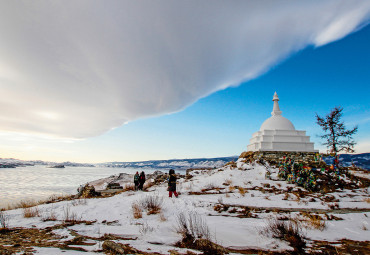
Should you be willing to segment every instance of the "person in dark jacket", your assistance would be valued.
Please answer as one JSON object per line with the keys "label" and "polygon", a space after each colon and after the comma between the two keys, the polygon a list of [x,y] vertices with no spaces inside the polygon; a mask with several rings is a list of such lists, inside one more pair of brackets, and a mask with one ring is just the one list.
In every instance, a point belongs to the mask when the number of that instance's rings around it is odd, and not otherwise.
{"label": "person in dark jacket", "polygon": [[140,174],[139,179],[139,184],[138,188],[139,190],[143,190],[143,186],[146,180],[145,174],[143,170]]}
{"label": "person in dark jacket", "polygon": [[138,190],[139,182],[139,175],[138,170],[134,176],[134,180],[135,190],[136,192]]}
{"label": "person in dark jacket", "polygon": [[172,197],[172,193],[174,193],[174,194],[177,199],[178,195],[176,191],[176,182],[177,178],[175,174],[175,171],[172,169],[169,170],[168,188],[169,193],[169,197]]}

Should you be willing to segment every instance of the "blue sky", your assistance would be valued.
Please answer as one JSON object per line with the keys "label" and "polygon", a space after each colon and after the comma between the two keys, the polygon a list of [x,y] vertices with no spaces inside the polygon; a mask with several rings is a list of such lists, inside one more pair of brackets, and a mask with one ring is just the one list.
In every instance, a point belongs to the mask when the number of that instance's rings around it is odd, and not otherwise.
{"label": "blue sky", "polygon": [[[315,112],[322,116],[336,106],[344,107],[343,119],[349,128],[359,124],[359,130],[354,139],[361,145],[365,143],[369,146],[370,138],[370,49],[369,45],[370,33],[370,26],[367,27],[343,39],[318,48],[311,47],[297,53],[258,78],[235,87],[219,91],[205,98],[201,99],[181,112],[158,117],[135,121],[114,130],[100,137],[96,138],[102,146],[112,143],[117,143],[117,147],[131,147],[131,151],[142,151],[141,159],[154,159],[210,157],[238,155],[245,150],[253,132],[258,131],[262,122],[270,116],[273,104],[272,99],[273,94],[276,90],[280,98],[280,107],[284,116],[291,120],[298,130],[305,130],[315,144],[315,148],[325,150],[321,144],[321,140],[315,136],[321,134],[320,128],[315,122]],[[370,148],[363,145],[358,152],[370,152]]]}
{"label": "blue sky", "polygon": [[78,3],[55,0],[34,3],[9,1],[0,3],[0,56],[0,86],[2,94],[0,98],[0,157],[57,161],[96,162],[229,156],[238,155],[245,150],[253,133],[258,131],[263,121],[271,116],[273,93],[278,92],[283,116],[291,120],[298,130],[306,130],[317,149],[324,150],[316,136],[322,132],[315,122],[315,114],[324,115],[337,105],[344,108],[344,120],[349,128],[359,124],[356,151],[370,152],[370,109],[369,105],[370,63],[370,25],[370,2],[362,0],[284,1],[240,1],[204,0],[201,6],[197,0],[179,1],[131,1],[113,0],[108,2],[82,0]]}

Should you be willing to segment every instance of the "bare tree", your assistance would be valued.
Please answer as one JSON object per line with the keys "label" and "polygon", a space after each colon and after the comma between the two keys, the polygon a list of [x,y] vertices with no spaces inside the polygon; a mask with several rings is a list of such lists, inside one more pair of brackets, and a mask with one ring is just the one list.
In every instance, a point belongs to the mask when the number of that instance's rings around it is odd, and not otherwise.
{"label": "bare tree", "polygon": [[343,107],[335,107],[330,113],[323,118],[316,114],[316,123],[321,126],[326,133],[320,137],[326,141],[322,144],[327,146],[331,153],[337,153],[341,151],[350,152],[348,153],[354,152],[353,146],[357,143],[353,140],[353,136],[358,130],[357,124],[352,130],[347,130],[343,122],[341,122],[342,113]]}

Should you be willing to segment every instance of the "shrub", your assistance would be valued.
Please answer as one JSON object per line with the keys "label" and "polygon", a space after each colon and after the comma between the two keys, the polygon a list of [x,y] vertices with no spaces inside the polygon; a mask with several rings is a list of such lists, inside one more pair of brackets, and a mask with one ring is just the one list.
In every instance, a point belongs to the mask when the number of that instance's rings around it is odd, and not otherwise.
{"label": "shrub", "polygon": [[334,210],[339,209],[339,204],[337,203],[328,203],[328,205],[329,209]]}
{"label": "shrub", "polygon": [[72,206],[82,205],[86,205],[87,204],[87,200],[85,199],[74,199],[76,200],[72,200],[71,205],[72,203]]}
{"label": "shrub", "polygon": [[136,219],[142,218],[142,209],[137,203],[133,203],[132,205],[133,217]]}
{"label": "shrub", "polygon": [[57,219],[56,215],[54,211],[55,210],[52,210],[48,213],[50,214],[44,215],[42,217],[42,221],[56,221]]}
{"label": "shrub", "polygon": [[192,181],[186,188],[185,186],[185,189],[190,191],[191,193],[193,191],[194,187],[194,185]]}
{"label": "shrub", "polygon": [[283,199],[281,200],[289,200],[290,196],[289,193],[285,193],[285,195]]}
{"label": "shrub", "polygon": [[212,190],[216,188],[216,187],[213,183],[209,183],[205,185],[205,189],[204,189],[201,191]]}
{"label": "shrub", "polygon": [[9,226],[8,225],[9,218],[8,217],[4,212],[5,211],[0,210],[0,225],[2,229],[8,229]]}
{"label": "shrub", "polygon": [[187,215],[180,213],[177,218],[177,225],[174,230],[182,236],[181,241],[177,242],[176,246],[183,248],[197,249],[203,251],[203,255],[221,255],[225,254],[226,250],[221,246],[212,242],[210,232],[208,227],[205,221],[196,213],[192,213]]}
{"label": "shrub", "polygon": [[60,202],[60,201],[64,201],[73,199],[74,196],[70,195],[54,195],[56,194],[52,195],[48,198],[45,200],[44,201],[40,200],[38,204],[43,204],[47,203],[45,204]]}
{"label": "shrub", "polygon": [[224,165],[226,168],[226,166],[230,166],[230,168],[236,168],[237,166],[236,162],[232,161],[229,162]]}
{"label": "shrub", "polygon": [[39,207],[30,207],[32,208],[27,207],[25,208],[23,208],[23,214],[24,218],[26,218],[39,217],[40,215],[38,208]]}
{"label": "shrub", "polygon": [[126,183],[123,189],[124,193],[126,191],[134,191],[135,189],[135,185],[131,183]]}
{"label": "shrub", "polygon": [[304,236],[301,232],[301,227],[298,222],[290,218],[290,219],[286,220],[282,220],[278,218],[274,218],[269,220],[266,227],[261,231],[261,234],[275,238],[287,241],[294,249],[296,253],[300,254],[304,253],[304,248],[306,245],[304,240]]}
{"label": "shrub", "polygon": [[244,188],[240,187],[238,187],[239,193],[243,196],[245,196],[246,190]]}
{"label": "shrub", "polygon": [[194,213],[188,214],[187,217],[184,213],[180,213],[177,217],[177,227],[175,228],[176,232],[180,234],[182,237],[182,241],[186,243],[188,242],[192,242],[196,239],[202,238],[205,239],[210,239],[210,234],[209,229],[205,221],[198,214]]}
{"label": "shrub", "polygon": [[81,217],[78,217],[76,213],[72,212],[71,213],[70,206],[66,206],[65,208],[64,206],[64,217],[63,222],[66,223],[74,223],[72,224],[79,223],[81,221]]}
{"label": "shrub", "polygon": [[147,234],[145,233],[151,232],[155,229],[154,228],[149,226],[147,223],[145,223],[141,225],[139,231],[142,235]]}
{"label": "shrub", "polygon": [[160,221],[165,222],[163,221],[167,221],[167,219],[163,213],[161,212],[159,216],[160,216]]}
{"label": "shrub", "polygon": [[155,182],[151,180],[147,180],[149,181],[146,181],[143,187],[144,190],[147,190],[151,187],[155,185]]}
{"label": "shrub", "polygon": [[161,207],[163,203],[163,197],[161,197],[157,195],[149,195],[145,197],[140,201],[140,206],[146,210],[148,215],[152,214],[156,214],[160,212],[161,211]]}
{"label": "shrub", "polygon": [[223,185],[228,186],[232,184],[232,180],[230,179],[225,179],[224,183],[223,184]]}
{"label": "shrub", "polygon": [[223,201],[222,197],[219,197],[218,200],[218,205],[217,203],[214,207],[214,210],[220,213],[224,211],[227,211],[228,210],[230,206],[223,203]]}

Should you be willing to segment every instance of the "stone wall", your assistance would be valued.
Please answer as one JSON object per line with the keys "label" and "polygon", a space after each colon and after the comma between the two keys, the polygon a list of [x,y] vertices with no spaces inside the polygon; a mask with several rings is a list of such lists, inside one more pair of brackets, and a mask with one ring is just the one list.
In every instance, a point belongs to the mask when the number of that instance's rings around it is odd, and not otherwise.
{"label": "stone wall", "polygon": [[298,152],[270,151],[258,151],[256,152],[243,152],[239,157],[251,162],[253,161],[264,160],[268,162],[273,165],[277,164],[283,160],[284,156],[289,158],[293,160],[297,163],[302,163],[306,165],[317,165],[318,163],[317,161],[316,163],[314,158],[316,153],[312,152]]}

